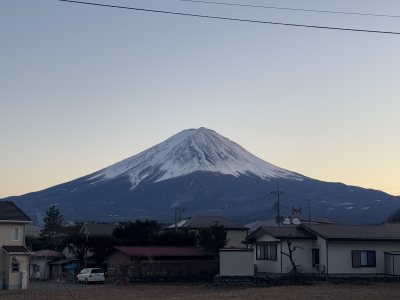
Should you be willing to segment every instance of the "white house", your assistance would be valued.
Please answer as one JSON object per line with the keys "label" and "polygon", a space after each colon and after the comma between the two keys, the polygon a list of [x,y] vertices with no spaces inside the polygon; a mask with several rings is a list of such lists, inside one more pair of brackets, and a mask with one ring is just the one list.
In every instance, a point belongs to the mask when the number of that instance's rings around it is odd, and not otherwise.
{"label": "white house", "polygon": [[400,224],[364,225],[313,224],[309,225],[302,224],[296,227],[261,227],[249,235],[248,240],[254,250],[254,264],[256,273],[288,273],[291,269],[291,264],[288,257],[288,242],[298,248],[292,253],[296,263],[305,273],[344,274],[385,274],[385,252],[400,251]]}

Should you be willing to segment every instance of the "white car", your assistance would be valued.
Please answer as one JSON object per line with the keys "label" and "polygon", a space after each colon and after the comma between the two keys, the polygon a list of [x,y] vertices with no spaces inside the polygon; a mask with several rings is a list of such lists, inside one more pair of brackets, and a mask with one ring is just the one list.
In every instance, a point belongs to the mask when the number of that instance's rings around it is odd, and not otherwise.
{"label": "white car", "polygon": [[86,268],[82,270],[81,271],[77,276],[77,279],[78,283],[83,282],[87,283],[92,282],[99,282],[103,283],[105,280],[104,272],[102,269],[98,268]]}

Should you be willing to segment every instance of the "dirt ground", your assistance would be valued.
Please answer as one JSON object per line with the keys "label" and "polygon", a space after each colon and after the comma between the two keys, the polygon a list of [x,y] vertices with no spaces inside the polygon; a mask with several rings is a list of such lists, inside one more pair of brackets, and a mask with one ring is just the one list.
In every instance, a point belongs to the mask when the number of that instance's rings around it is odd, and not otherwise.
{"label": "dirt ground", "polygon": [[219,300],[232,299],[308,299],[338,299],[342,300],[347,299],[400,299],[400,283],[372,284],[351,285],[322,283],[306,286],[249,287],[230,287],[226,286],[222,287],[204,284],[132,284],[125,286],[110,284],[91,284],[87,286],[82,284],[75,284],[53,282],[33,283],[27,291],[0,291],[0,300],[20,300],[81,299],[90,300],[115,299],[119,300],[128,299],[138,300],[139,299],[154,299],[159,300],[169,299],[173,300],[194,299]]}

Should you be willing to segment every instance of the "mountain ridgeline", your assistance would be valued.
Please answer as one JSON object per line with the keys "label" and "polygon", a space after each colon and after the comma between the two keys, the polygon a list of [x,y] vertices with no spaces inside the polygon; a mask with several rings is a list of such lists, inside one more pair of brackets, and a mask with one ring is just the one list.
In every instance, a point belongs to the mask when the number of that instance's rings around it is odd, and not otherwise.
{"label": "mountain ridgeline", "polygon": [[283,191],[281,209],[283,215],[290,215],[292,207],[301,208],[304,219],[308,217],[309,211],[313,219],[324,219],[348,223],[375,223],[384,221],[390,213],[400,207],[400,198],[375,190],[361,188],[340,183],[332,183],[316,180],[284,169],[269,163],[255,156],[239,145],[209,129],[199,128],[185,130],[154,146],[138,154],[89,175],[41,191],[4,199],[13,201],[31,215],[43,213],[50,205],[57,205],[67,220],[102,220],[107,221],[140,218],[156,219],[160,221],[173,221],[175,207],[181,207],[185,209],[184,215],[192,215],[196,213],[222,215],[243,223],[261,219],[274,218],[274,213],[271,209],[276,197],[270,192],[276,189],[278,184]]}

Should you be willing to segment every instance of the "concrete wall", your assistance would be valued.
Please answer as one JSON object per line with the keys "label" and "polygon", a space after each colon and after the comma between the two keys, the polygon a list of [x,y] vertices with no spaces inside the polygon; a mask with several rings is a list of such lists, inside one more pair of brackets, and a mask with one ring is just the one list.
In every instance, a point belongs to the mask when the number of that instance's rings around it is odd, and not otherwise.
{"label": "concrete wall", "polygon": [[[400,250],[400,242],[391,242],[369,241],[335,241],[333,242],[328,242],[328,274],[343,273],[349,274],[368,273],[377,273],[384,274],[384,251],[393,251]],[[352,267],[352,250],[374,250],[376,254],[376,267]]]}
{"label": "concrete wall", "polygon": [[254,276],[253,253],[253,249],[220,249],[220,276]]}

